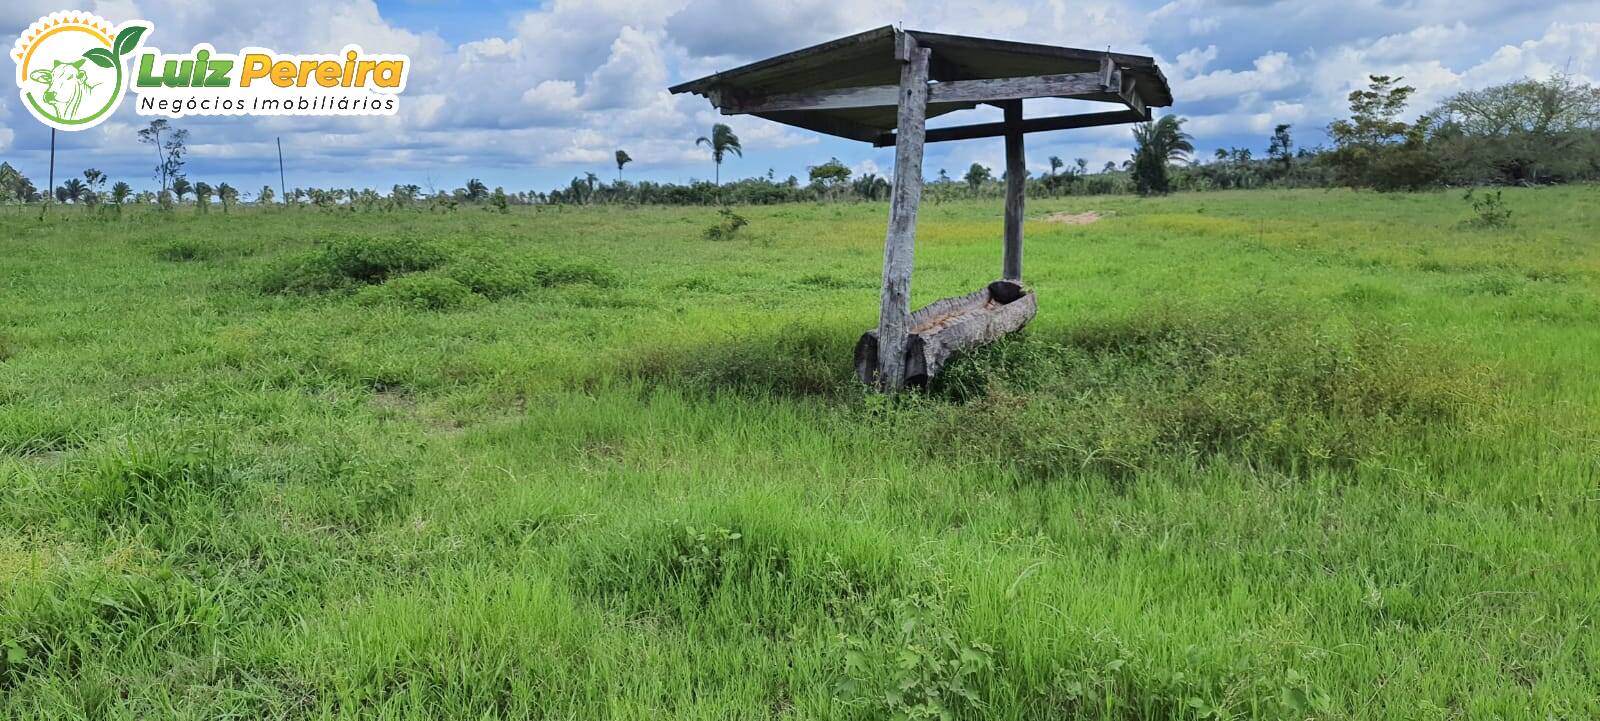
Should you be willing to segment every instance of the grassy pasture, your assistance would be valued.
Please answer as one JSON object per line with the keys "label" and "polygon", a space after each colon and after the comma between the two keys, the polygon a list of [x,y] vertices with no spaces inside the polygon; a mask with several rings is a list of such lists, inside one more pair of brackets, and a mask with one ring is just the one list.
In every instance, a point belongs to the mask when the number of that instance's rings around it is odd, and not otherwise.
{"label": "grassy pasture", "polygon": [[[108,218],[0,209],[0,716],[7,718],[414,718],[1587,719],[1600,711],[1600,188],[1506,190],[1512,227],[1477,229],[1458,193],[1383,195],[1306,191],[1029,201],[1030,216],[1096,210],[1107,216],[1093,225],[1027,224],[1026,277],[1040,295],[1040,316],[1024,335],[963,359],[933,389],[892,400],[861,393],[849,378],[850,346],[875,320],[884,205],[741,207],[751,224],[729,240],[707,240],[715,210],[617,207],[440,214],[247,210]],[[916,304],[972,290],[999,272],[1001,204],[958,202],[925,206],[917,238]]]}

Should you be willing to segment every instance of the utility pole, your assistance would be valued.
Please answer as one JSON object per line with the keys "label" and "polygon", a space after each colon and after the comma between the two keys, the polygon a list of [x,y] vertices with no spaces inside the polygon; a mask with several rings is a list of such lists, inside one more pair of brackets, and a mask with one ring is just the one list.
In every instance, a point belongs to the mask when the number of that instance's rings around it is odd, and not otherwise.
{"label": "utility pole", "polygon": [[287,202],[288,198],[286,191],[283,156],[280,135],[277,139],[278,158],[280,169],[280,196],[284,199],[280,202]]}
{"label": "utility pole", "polygon": [[49,168],[49,176],[47,192],[47,204],[53,200],[55,196],[54,175],[56,140],[56,128],[51,128],[51,144]]}

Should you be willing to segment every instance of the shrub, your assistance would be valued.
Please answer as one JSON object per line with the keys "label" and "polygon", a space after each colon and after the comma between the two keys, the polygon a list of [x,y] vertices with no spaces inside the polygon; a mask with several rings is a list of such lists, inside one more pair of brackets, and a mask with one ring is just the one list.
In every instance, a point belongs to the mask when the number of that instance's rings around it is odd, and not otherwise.
{"label": "shrub", "polygon": [[728,207],[718,210],[720,221],[702,231],[705,238],[711,240],[726,240],[734,238],[740,230],[748,225],[748,220]]}
{"label": "shrub", "polygon": [[467,286],[446,275],[434,273],[417,273],[395,277],[379,285],[367,286],[356,293],[357,303],[370,306],[387,305],[423,310],[442,310],[473,305],[484,300]]}
{"label": "shrub", "polygon": [[325,292],[355,285],[381,283],[392,276],[431,269],[443,264],[449,257],[436,243],[412,237],[352,237],[334,240],[317,249],[285,259],[264,273],[259,285],[263,291],[271,293],[306,293]]}
{"label": "shrub", "polygon": [[326,246],[325,252],[337,271],[348,278],[367,283],[381,282],[393,275],[427,270],[443,264],[448,258],[445,252],[432,242],[413,237],[355,237],[334,241]]}
{"label": "shrub", "polygon": [[1497,190],[1491,193],[1487,192],[1474,198],[1474,191],[1470,188],[1464,196],[1464,200],[1469,201],[1476,217],[1466,222],[1468,225],[1483,228],[1500,228],[1509,225],[1512,211],[1504,205],[1501,191]]}

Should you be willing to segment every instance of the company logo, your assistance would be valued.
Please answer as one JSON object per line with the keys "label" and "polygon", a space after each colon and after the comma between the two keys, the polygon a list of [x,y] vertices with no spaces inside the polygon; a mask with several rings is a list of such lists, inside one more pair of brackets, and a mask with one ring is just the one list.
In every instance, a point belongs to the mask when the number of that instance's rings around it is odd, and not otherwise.
{"label": "company logo", "polygon": [[60,130],[75,131],[91,128],[107,119],[121,102],[127,82],[127,61],[151,26],[143,21],[133,21],[116,26],[93,14],[78,12],[57,12],[39,19],[18,37],[12,53],[17,65],[17,80],[24,107],[44,124]]}
{"label": "company logo", "polygon": [[155,28],[149,21],[131,21],[115,27],[101,17],[83,12],[58,12],[39,19],[18,40],[12,54],[18,65],[18,83],[24,104],[42,123],[61,130],[83,130],[99,124],[117,108],[126,89],[132,89],[138,114],[177,117],[192,115],[394,115],[409,74],[410,61],[406,55],[365,53],[358,45],[345,45],[338,54],[284,55],[265,48],[247,47],[236,53],[219,52],[209,43],[196,44],[189,52],[167,54],[154,47],[140,48],[145,36]]}

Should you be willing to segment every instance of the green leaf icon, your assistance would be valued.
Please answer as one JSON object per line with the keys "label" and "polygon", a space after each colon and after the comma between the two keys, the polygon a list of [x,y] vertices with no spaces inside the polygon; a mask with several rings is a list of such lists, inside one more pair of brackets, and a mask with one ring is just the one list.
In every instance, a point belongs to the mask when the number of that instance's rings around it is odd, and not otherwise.
{"label": "green leaf icon", "polygon": [[103,68],[114,68],[117,59],[112,55],[110,51],[104,48],[92,48],[84,53],[83,57],[90,60],[95,64]]}
{"label": "green leaf icon", "polygon": [[114,48],[117,56],[129,55],[137,46],[142,36],[148,28],[141,26],[131,26],[119,32],[115,39]]}

